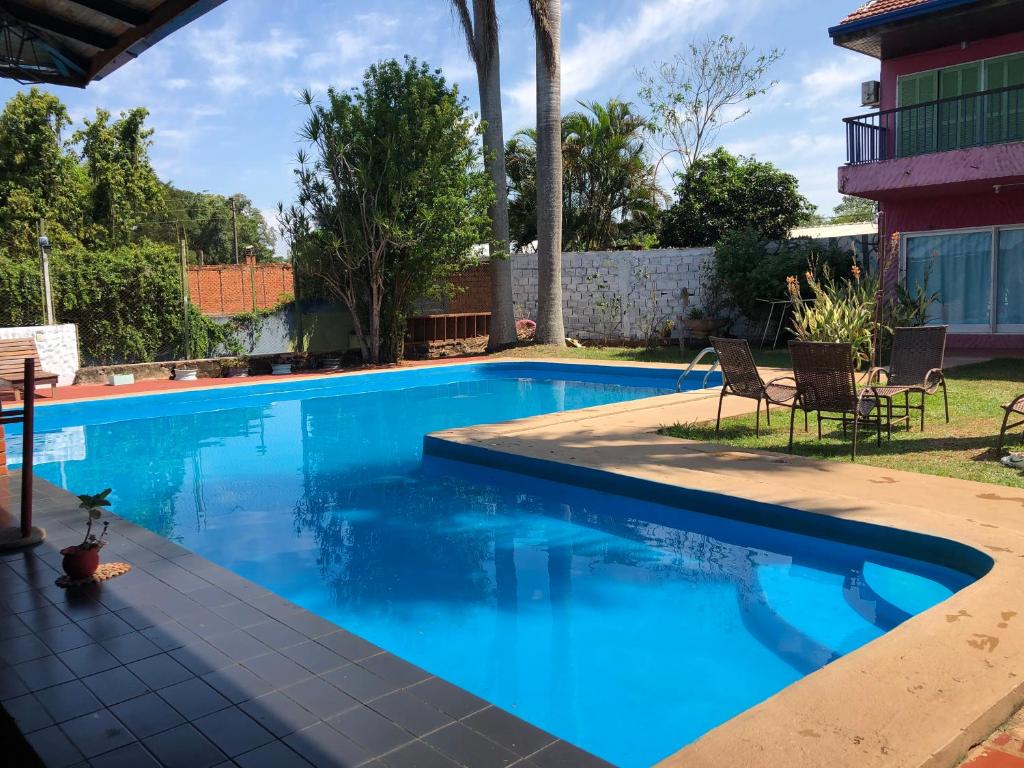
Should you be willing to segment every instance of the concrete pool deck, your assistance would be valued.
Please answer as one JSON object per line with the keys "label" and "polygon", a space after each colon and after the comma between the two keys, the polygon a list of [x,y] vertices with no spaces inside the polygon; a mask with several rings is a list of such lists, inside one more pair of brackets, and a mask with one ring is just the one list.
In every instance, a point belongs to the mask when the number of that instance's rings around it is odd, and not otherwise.
{"label": "concrete pool deck", "polygon": [[880,638],[804,678],[710,732],[661,763],[667,768],[692,768],[747,764],[765,768],[826,765],[832,768],[867,768],[871,766],[954,766],[972,746],[982,741],[1024,702],[1024,534],[1024,492],[974,482],[685,441],[657,434],[662,425],[714,419],[717,395],[687,393],[598,408],[436,433],[435,439],[492,452],[595,470],[754,500],[822,515],[941,537],[970,546],[994,559],[990,573],[939,605],[916,616]]}
{"label": "concrete pool deck", "polygon": [[[859,766],[952,766],[1024,702],[1024,597],[1018,585],[1024,582],[1024,493],[1012,489],[836,462],[825,462],[680,440],[656,434],[661,425],[714,418],[718,394],[697,391],[438,433],[433,438],[507,457],[523,457],[736,496],[822,515],[940,536],[976,548],[996,561],[991,571],[978,582],[871,643],[808,676],[714,730],[663,762],[663,766]],[[486,763],[453,756],[450,750],[499,747],[496,734],[473,731],[472,713],[459,718],[446,715],[440,703],[430,703],[448,718],[439,730],[448,729],[447,753],[423,753],[464,765],[576,766],[589,757],[564,742],[550,742],[531,755],[513,751],[514,760]],[[218,568],[152,533],[137,529],[154,552],[197,569],[190,574],[206,582],[191,590],[206,590]],[[56,562],[51,550],[36,550],[44,566],[36,589],[45,600],[58,595],[51,586]],[[133,596],[126,580],[114,592],[114,612],[134,610],[133,601],[148,605],[147,595]],[[336,724],[326,720],[327,730],[310,726],[310,751],[338,741]],[[562,364],[670,368],[666,365],[557,359]],[[752,411],[752,400],[727,398],[722,416]],[[216,610],[189,596],[185,577],[179,591],[199,606],[186,605],[191,615]],[[233,583],[232,602],[246,603],[238,576],[218,574]],[[418,734],[405,756],[412,760],[421,747],[440,748]],[[319,625],[305,643],[344,629]],[[63,525],[70,510],[51,505],[39,522],[52,512]],[[386,664],[397,677],[409,672],[399,658]],[[200,745],[206,731],[201,728],[182,731]],[[286,610],[264,594],[251,594],[275,610]],[[245,708],[233,703],[229,713],[262,738],[235,710]],[[269,611],[259,624],[292,615],[289,608],[281,617]],[[378,765],[403,765],[385,752]],[[269,760],[279,747],[259,746]],[[236,670],[235,674],[262,691],[262,686]],[[446,689],[462,707],[472,704]],[[531,363],[526,357],[494,362]],[[252,626],[223,629],[224,633],[250,630]],[[136,750],[134,740],[117,749]],[[158,747],[170,740],[150,737]],[[362,659],[342,659],[361,667]],[[173,571],[158,562],[155,570]]]}

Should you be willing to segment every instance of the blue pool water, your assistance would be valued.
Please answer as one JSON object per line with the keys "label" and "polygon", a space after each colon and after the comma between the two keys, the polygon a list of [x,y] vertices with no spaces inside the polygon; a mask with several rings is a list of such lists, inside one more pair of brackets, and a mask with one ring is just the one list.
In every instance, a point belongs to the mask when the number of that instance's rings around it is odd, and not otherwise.
{"label": "blue pool water", "polygon": [[649,765],[803,676],[949,596],[973,579],[963,573],[908,558],[629,497],[422,455],[423,435],[433,430],[642,398],[672,391],[675,374],[642,369],[598,370],[588,366],[504,365],[460,366],[51,406],[38,409],[38,473],[78,494],[113,486],[113,510],[568,740],[621,766]]}

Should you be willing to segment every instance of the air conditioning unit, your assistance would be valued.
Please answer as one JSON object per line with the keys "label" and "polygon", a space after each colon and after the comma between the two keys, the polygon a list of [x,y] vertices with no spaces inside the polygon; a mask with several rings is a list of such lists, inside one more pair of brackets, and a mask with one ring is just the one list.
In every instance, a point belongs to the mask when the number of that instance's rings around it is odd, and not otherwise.
{"label": "air conditioning unit", "polygon": [[861,105],[865,107],[878,107],[880,103],[880,82],[876,80],[863,82],[861,85]]}

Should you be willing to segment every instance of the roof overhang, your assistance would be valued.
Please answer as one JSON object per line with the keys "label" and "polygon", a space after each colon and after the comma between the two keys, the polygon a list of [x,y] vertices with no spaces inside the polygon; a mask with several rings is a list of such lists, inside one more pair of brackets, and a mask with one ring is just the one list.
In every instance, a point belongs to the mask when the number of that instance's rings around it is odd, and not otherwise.
{"label": "roof overhang", "polygon": [[158,41],[224,2],[224,0],[4,0],[0,5],[0,76],[26,83],[46,83],[82,87],[105,76],[139,55]]}
{"label": "roof overhang", "polygon": [[1024,27],[1024,4],[1018,0],[932,0],[918,5],[853,21],[830,28],[829,33],[836,45],[881,59],[892,58],[999,35]]}

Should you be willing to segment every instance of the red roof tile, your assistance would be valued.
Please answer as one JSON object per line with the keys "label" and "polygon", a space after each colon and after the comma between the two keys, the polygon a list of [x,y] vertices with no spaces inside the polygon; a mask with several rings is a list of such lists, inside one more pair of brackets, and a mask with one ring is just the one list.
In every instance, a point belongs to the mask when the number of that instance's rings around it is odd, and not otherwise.
{"label": "red roof tile", "polygon": [[847,15],[840,23],[840,25],[862,20],[891,12],[905,9],[924,4],[932,0],[869,0],[865,4]]}

